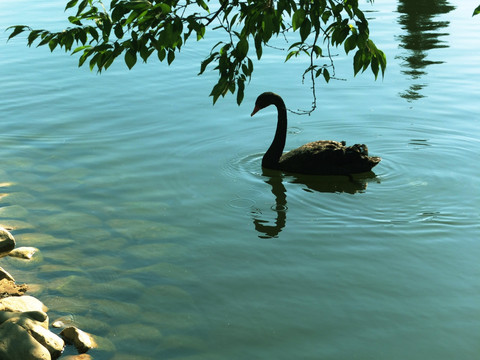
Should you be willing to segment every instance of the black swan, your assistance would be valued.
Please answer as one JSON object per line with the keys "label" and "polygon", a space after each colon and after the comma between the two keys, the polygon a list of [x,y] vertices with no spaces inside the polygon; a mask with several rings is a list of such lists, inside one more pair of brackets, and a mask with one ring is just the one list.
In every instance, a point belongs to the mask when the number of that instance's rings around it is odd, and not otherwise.
{"label": "black swan", "polygon": [[265,92],[257,98],[254,109],[251,115],[252,116],[258,111],[272,104],[276,106],[278,114],[278,121],[275,136],[271,145],[263,157],[262,162],[262,167],[269,169],[273,169],[302,174],[321,175],[348,175],[358,173],[367,172],[380,162],[381,158],[368,156],[368,150],[366,145],[362,144],[356,144],[352,146],[345,146],[345,142],[340,142],[328,140],[311,142],[304,145],[287,153],[282,154],[285,145],[287,129],[287,116],[285,103],[279,95],[271,92]]}

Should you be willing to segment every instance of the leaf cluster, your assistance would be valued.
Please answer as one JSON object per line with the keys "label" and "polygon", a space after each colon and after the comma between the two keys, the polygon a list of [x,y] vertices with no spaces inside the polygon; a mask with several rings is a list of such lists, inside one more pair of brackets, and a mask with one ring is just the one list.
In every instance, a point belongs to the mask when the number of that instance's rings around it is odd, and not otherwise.
{"label": "leaf cluster", "polygon": [[480,14],[480,5],[478,6],[477,6],[472,15],[473,16]]}
{"label": "leaf cluster", "polygon": [[[343,45],[345,52],[355,51],[353,66],[355,74],[370,67],[375,77],[381,72],[383,77],[386,65],[385,54],[377,48],[369,36],[368,22],[358,4],[358,0],[250,0],[242,1],[238,0],[213,2],[206,0],[111,0],[107,8],[101,0],[69,0],[65,9],[70,15],[67,19],[71,25],[63,31],[36,30],[24,25],[11,26],[9,39],[27,31],[27,45],[48,46],[52,51],[58,47],[71,54],[79,54],[79,66],[86,64],[100,72],[109,68],[117,58],[122,57],[129,70],[136,65],[139,58],[145,62],[154,54],[159,61],[172,64],[182,47],[193,37],[197,41],[202,40],[208,31],[222,32],[223,40],[214,45],[206,58],[201,62],[199,75],[211,68],[218,73],[218,80],[210,93],[214,102],[228,93],[236,93],[238,105],[242,102],[246,83],[250,81],[254,70],[252,56],[261,59],[265,47],[275,38],[282,37],[286,39],[298,38],[285,52],[285,62],[296,56],[308,56],[310,63],[303,75],[310,74],[313,80],[321,75],[327,82],[336,75],[330,48]],[[328,63],[318,63],[325,57]]]}

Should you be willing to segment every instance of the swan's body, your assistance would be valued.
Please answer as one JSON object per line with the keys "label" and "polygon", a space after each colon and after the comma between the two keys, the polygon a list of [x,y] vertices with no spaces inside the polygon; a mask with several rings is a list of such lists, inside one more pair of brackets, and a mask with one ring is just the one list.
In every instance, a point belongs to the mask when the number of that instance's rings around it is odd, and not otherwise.
{"label": "swan's body", "polygon": [[270,169],[275,169],[294,173],[324,175],[346,175],[371,171],[370,170],[380,162],[381,158],[368,156],[368,149],[366,145],[360,144],[356,144],[352,146],[345,146],[344,142],[324,140],[308,143],[283,155],[283,150],[285,146],[287,127],[287,117],[285,104],[280,96],[270,92],[267,92],[260,95],[256,101],[252,116],[258,111],[270,105],[275,105],[278,112],[278,121],[275,136],[271,145],[265,154],[262,160],[262,167]]}

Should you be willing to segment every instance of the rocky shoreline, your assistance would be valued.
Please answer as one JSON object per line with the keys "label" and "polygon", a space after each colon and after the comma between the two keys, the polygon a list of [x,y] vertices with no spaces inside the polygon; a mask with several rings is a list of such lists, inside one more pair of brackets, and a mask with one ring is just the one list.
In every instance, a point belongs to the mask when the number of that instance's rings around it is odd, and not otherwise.
{"label": "rocky shoreline", "polygon": [[[48,360],[61,358],[66,346],[74,346],[79,355],[62,356],[62,360],[88,360],[93,358],[85,352],[98,346],[93,336],[73,326],[64,327],[63,323],[59,321],[50,323],[47,313],[48,309],[40,300],[32,296],[26,295],[29,285],[21,284],[16,284],[15,280],[7,271],[0,267],[0,360]],[[16,248],[16,243],[14,238],[8,230],[0,228],[0,258],[7,256],[17,257],[30,260],[39,249],[31,247],[22,247]],[[50,326],[57,328],[63,328],[58,335],[50,330]]]}

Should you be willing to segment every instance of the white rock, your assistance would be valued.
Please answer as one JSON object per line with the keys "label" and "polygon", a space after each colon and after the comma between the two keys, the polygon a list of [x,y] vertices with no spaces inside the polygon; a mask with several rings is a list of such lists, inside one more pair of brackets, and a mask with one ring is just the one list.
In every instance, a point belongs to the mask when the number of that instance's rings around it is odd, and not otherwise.
{"label": "white rock", "polygon": [[31,336],[46,348],[49,352],[53,359],[59,357],[63,351],[65,344],[63,340],[58,336],[49,330],[44,328],[41,324],[37,322],[27,318],[23,318],[18,321],[18,324],[25,328]]}
{"label": "white rock", "polygon": [[39,300],[31,296],[26,295],[22,296],[13,296],[0,299],[0,311],[15,311],[19,312],[36,311],[40,311],[47,312],[48,308]]}
{"label": "white rock", "polygon": [[77,328],[72,326],[73,327],[68,327],[62,330],[60,334],[64,339],[68,343],[72,343],[76,348],[79,353],[86,353],[89,349],[98,347],[95,341],[91,335]]}
{"label": "white rock", "polygon": [[7,256],[13,257],[30,260],[33,256],[38,250],[37,248],[33,247],[18,247],[10,252]]}

